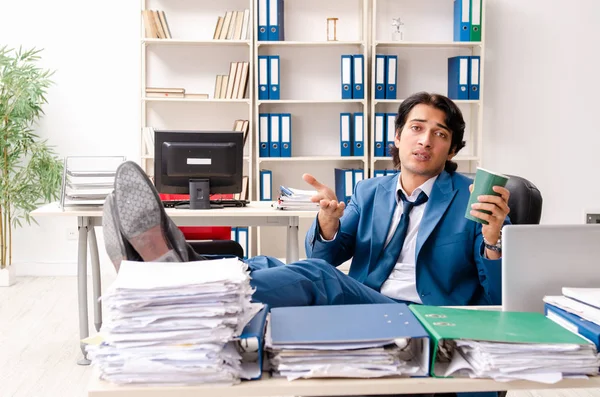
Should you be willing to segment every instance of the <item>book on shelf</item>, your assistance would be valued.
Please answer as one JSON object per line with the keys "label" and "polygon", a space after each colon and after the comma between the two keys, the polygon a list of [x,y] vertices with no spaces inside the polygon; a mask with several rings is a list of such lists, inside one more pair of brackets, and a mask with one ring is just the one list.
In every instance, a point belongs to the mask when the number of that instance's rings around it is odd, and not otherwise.
{"label": "book on shelf", "polygon": [[146,97],[153,98],[160,98],[164,97],[173,98],[183,98],[186,96],[184,88],[160,87],[148,87],[145,89]]}
{"label": "book on shelf", "polygon": [[237,200],[248,200],[248,176],[243,176],[242,183],[242,189],[240,193],[235,193],[233,198]]}
{"label": "book on shelf", "polygon": [[171,39],[172,37],[170,29],[167,22],[166,15],[163,10],[143,10],[142,13],[144,24],[145,37],[150,38]]}
{"label": "book on shelf", "polygon": [[218,17],[213,36],[213,40],[249,40],[249,34],[248,30],[250,21],[250,12],[248,8],[242,11],[226,11],[225,15]]}
{"label": "book on shelf", "polygon": [[209,97],[209,95],[205,93],[185,93],[185,98],[196,99],[208,99]]}
{"label": "book on shelf", "polygon": [[239,119],[234,121],[233,131],[238,131],[243,132],[243,141],[244,145],[245,145],[248,132],[249,128],[249,122],[250,121],[246,120]]}
{"label": "book on shelf", "polygon": [[249,75],[249,62],[231,62],[229,73],[228,75],[217,75],[216,77],[214,95],[214,99],[244,99],[246,95]]}

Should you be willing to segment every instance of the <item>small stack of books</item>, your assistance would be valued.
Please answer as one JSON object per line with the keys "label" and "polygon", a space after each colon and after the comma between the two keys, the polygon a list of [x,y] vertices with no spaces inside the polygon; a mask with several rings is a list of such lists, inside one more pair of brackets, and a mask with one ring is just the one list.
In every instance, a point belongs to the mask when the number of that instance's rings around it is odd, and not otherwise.
{"label": "small stack of books", "polygon": [[217,75],[216,78],[214,96],[215,99],[244,99],[246,95],[249,72],[249,62],[230,62],[230,68],[229,75]]}
{"label": "small stack of books", "polygon": [[248,9],[241,11],[226,11],[225,16],[219,16],[217,22],[214,33],[213,39],[218,40],[247,40],[250,38],[248,30],[250,21],[250,13]]}
{"label": "small stack of books", "polygon": [[158,10],[143,10],[142,14],[144,22],[145,36],[147,38],[172,39],[172,38],[170,29],[168,25],[164,11]]}

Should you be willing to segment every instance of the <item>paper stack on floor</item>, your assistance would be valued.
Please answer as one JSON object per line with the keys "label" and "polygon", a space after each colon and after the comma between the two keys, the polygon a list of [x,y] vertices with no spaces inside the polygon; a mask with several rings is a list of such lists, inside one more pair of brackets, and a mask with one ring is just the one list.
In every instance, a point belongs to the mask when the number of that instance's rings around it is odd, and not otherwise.
{"label": "paper stack on floor", "polygon": [[137,262],[123,261],[116,279],[102,299],[104,304],[106,320],[100,331],[101,343],[97,345],[88,345],[88,356],[99,369],[102,379],[115,383],[178,384],[217,383],[234,384],[247,377],[242,371],[241,356],[234,341],[246,325],[263,306],[250,303],[252,293],[247,265],[235,258],[194,262],[173,263]]}
{"label": "paper stack on floor", "polygon": [[600,363],[595,346],[584,339],[562,328],[540,313],[491,311],[416,305],[411,305],[410,308],[430,334],[434,344],[431,374],[437,377],[451,377],[492,378],[498,381],[506,381],[520,379],[549,383],[555,383],[566,377],[592,375],[597,375]]}
{"label": "paper stack on floor", "polygon": [[318,193],[315,191],[303,190],[280,186],[280,194],[275,205],[277,209],[288,210],[319,210],[319,203],[311,202],[311,197],[315,196]]}
{"label": "paper stack on floor", "polygon": [[429,341],[427,333],[405,304],[371,304],[367,305],[349,305],[273,308],[267,328],[266,343],[269,361],[276,375],[284,376],[291,380],[301,378],[337,377],[366,378],[392,376],[426,376],[428,371]]}

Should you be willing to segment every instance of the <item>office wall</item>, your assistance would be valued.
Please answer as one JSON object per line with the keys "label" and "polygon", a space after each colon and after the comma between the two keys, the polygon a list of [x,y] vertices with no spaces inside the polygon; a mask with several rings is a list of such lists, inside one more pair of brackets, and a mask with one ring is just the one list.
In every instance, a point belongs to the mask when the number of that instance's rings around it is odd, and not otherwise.
{"label": "office wall", "polygon": [[488,0],[486,33],[487,45],[485,72],[484,156],[485,166],[495,170],[527,177],[537,185],[544,198],[542,223],[583,223],[585,209],[600,209],[600,186],[597,182],[600,140],[600,127],[598,123],[600,86],[598,41],[600,37],[600,25],[596,22],[600,11],[600,3],[596,0],[577,0],[566,3],[546,0]]}
{"label": "office wall", "polygon": [[[47,97],[49,102],[44,108],[45,114],[36,130],[44,138],[54,145],[61,156],[74,155],[123,155],[136,160],[140,159],[137,135],[140,117],[139,102],[139,50],[140,27],[138,23],[139,1],[106,0],[100,3],[69,0],[50,2],[39,0],[1,1],[0,45],[44,48],[41,65],[56,71],[53,77],[55,85],[51,87]],[[39,224],[15,230],[14,238],[13,261],[17,266],[17,274],[76,274],[77,241],[67,240],[67,230],[76,228],[76,219],[64,220],[38,218]],[[101,250],[104,271],[111,271],[105,253]],[[101,244],[101,230],[97,230]]]}
{"label": "office wall", "polygon": [[[539,187],[544,197],[543,223],[581,223],[585,209],[600,208],[600,186],[594,183],[600,135],[596,119],[600,78],[597,72],[600,56],[596,49],[600,28],[592,18],[600,14],[600,2],[592,0],[577,0],[568,3],[544,0],[487,0],[487,60],[485,80],[485,167],[527,177]],[[57,147],[61,155],[104,155],[121,154],[133,159],[140,158],[136,132],[139,124],[139,2],[108,0],[99,5],[71,0],[50,3],[40,0],[3,2],[0,42],[12,46],[43,47],[43,66],[57,70],[45,109],[46,115],[36,130]],[[14,258],[18,274],[76,274],[76,242],[66,239],[67,229],[73,226],[73,220],[39,219],[40,224],[17,230],[14,237]],[[113,271],[102,251],[103,272]]]}

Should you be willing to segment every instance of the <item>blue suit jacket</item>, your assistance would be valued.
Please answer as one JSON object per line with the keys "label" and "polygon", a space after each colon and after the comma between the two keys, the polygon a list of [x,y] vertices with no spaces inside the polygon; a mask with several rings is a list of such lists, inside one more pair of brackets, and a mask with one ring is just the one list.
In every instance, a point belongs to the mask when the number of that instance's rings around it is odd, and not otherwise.
{"label": "blue suit jacket", "polygon": [[[416,246],[416,287],[423,303],[427,305],[501,305],[501,260],[490,260],[485,258],[481,224],[464,218],[470,194],[469,189],[472,180],[460,174],[443,171],[436,180],[426,206],[418,232]],[[355,192],[340,221],[340,228],[334,240],[327,243],[321,239],[317,219],[306,236],[305,247],[308,258],[319,258],[337,266],[353,257],[349,276],[363,283],[373,271],[384,245],[396,205],[395,199],[398,174],[391,176],[372,178],[361,181],[356,186]],[[505,224],[510,222],[507,217]]]}

